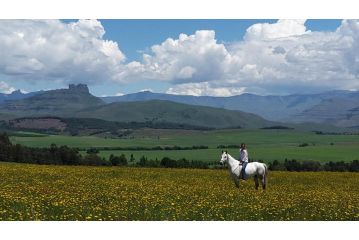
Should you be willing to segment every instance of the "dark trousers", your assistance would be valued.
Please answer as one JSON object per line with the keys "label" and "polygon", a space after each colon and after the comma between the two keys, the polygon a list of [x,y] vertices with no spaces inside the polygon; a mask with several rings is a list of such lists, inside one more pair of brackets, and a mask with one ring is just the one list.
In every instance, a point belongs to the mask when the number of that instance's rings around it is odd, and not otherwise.
{"label": "dark trousers", "polygon": [[242,168],[241,173],[242,179],[246,179],[245,171],[246,165],[249,163],[247,162],[243,162],[242,164]]}

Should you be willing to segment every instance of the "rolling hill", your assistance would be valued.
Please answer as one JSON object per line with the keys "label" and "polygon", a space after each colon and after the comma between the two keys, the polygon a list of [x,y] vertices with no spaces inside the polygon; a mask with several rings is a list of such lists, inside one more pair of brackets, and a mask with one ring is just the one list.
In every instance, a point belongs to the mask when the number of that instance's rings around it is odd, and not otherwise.
{"label": "rolling hill", "polygon": [[150,100],[152,101],[130,102],[111,103],[109,104],[90,108],[79,111],[76,113],[76,117],[81,118],[97,118],[109,121],[124,122],[159,122],[184,123],[195,126],[211,127],[218,128],[243,127],[241,128],[257,128],[271,126],[276,124],[253,114],[237,111],[233,111],[211,107],[197,106],[166,101],[158,100]]}
{"label": "rolling hill", "polygon": [[[52,118],[57,117],[64,118],[99,119],[107,121],[122,123],[136,123],[135,127],[142,126],[140,123],[145,123],[143,127],[151,127],[158,128],[162,126],[165,128],[172,127],[177,128],[181,126],[184,128],[235,128],[239,127],[246,128],[258,128],[272,126],[276,124],[253,114],[239,111],[234,111],[217,108],[191,105],[159,100],[113,103],[107,104],[101,99],[90,94],[87,86],[82,84],[77,85],[70,85],[68,89],[62,89],[45,91],[23,99],[10,101],[6,101],[0,105],[0,116],[2,120],[19,119],[14,126],[13,121],[9,126],[17,128],[43,129],[43,126],[50,128],[55,128],[60,125],[57,119],[45,119],[48,117]],[[96,125],[108,125],[103,123],[96,122]],[[35,120],[32,118],[40,118],[44,118]]]}
{"label": "rolling hill", "polygon": [[308,129],[331,131],[334,124],[338,127],[349,127],[353,129],[359,128],[359,92],[341,91],[335,91],[318,94],[306,95],[271,96],[260,96],[252,94],[244,94],[232,97],[186,96],[143,92],[116,97],[99,98],[91,95],[87,86],[83,84],[75,85],[71,84],[68,89],[61,89],[25,94],[18,91],[6,96],[7,99],[14,98],[18,100],[8,100],[0,104],[0,120],[7,120],[19,118],[34,117],[88,118],[98,119],[123,123],[128,122],[145,123],[149,126],[159,127],[159,123],[173,124],[177,127],[181,124],[189,127],[226,128],[232,127],[259,128],[277,125]]}
{"label": "rolling hill", "polygon": [[352,92],[352,93],[338,97],[334,97],[322,100],[321,102],[314,106],[310,108],[305,110],[296,116],[297,123],[298,122],[309,120],[313,122],[323,123],[327,123],[341,127],[355,127],[359,126],[359,92]]}
{"label": "rolling hill", "polygon": [[[181,103],[194,105],[207,106],[232,110],[237,110],[255,114],[269,120],[275,121],[299,123],[306,122],[313,122],[334,124],[340,127],[350,127],[359,125],[358,117],[350,110],[359,107],[359,91],[345,91],[337,90],[316,94],[298,94],[283,96],[261,96],[253,94],[244,94],[236,96],[226,97],[194,96],[165,94],[148,92],[148,91],[120,96],[108,97],[101,98],[106,102],[124,102],[154,100],[166,100]],[[347,118],[353,114],[356,116]]]}

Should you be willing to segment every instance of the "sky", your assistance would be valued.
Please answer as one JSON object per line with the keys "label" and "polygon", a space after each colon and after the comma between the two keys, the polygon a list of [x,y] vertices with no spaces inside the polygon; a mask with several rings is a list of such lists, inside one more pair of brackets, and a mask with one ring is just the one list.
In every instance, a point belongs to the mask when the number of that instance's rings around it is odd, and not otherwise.
{"label": "sky", "polygon": [[65,88],[71,83],[87,83],[91,92],[97,96],[119,95],[147,90],[164,93],[194,95],[227,96],[249,93],[264,95],[282,95],[302,93],[314,93],[337,89],[350,90],[359,90],[358,76],[359,72],[359,20],[268,20],[259,20],[0,20],[0,92],[7,93],[17,89],[27,92],[50,89]]}

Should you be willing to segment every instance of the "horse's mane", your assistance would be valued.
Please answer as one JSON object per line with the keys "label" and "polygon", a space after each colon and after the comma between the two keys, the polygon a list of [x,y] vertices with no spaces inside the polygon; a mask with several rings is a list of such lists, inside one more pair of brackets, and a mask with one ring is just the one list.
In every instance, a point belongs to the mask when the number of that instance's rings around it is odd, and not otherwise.
{"label": "horse's mane", "polygon": [[228,153],[227,154],[228,156],[234,160],[239,162],[239,160],[238,160],[233,157]]}

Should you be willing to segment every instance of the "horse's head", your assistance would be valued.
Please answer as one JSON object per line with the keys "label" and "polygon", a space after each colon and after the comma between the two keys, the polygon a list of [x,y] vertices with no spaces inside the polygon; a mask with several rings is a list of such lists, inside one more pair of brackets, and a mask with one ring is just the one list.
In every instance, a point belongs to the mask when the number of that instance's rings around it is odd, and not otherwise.
{"label": "horse's head", "polygon": [[223,165],[228,161],[228,155],[227,151],[222,151],[221,160],[220,159],[220,164]]}

